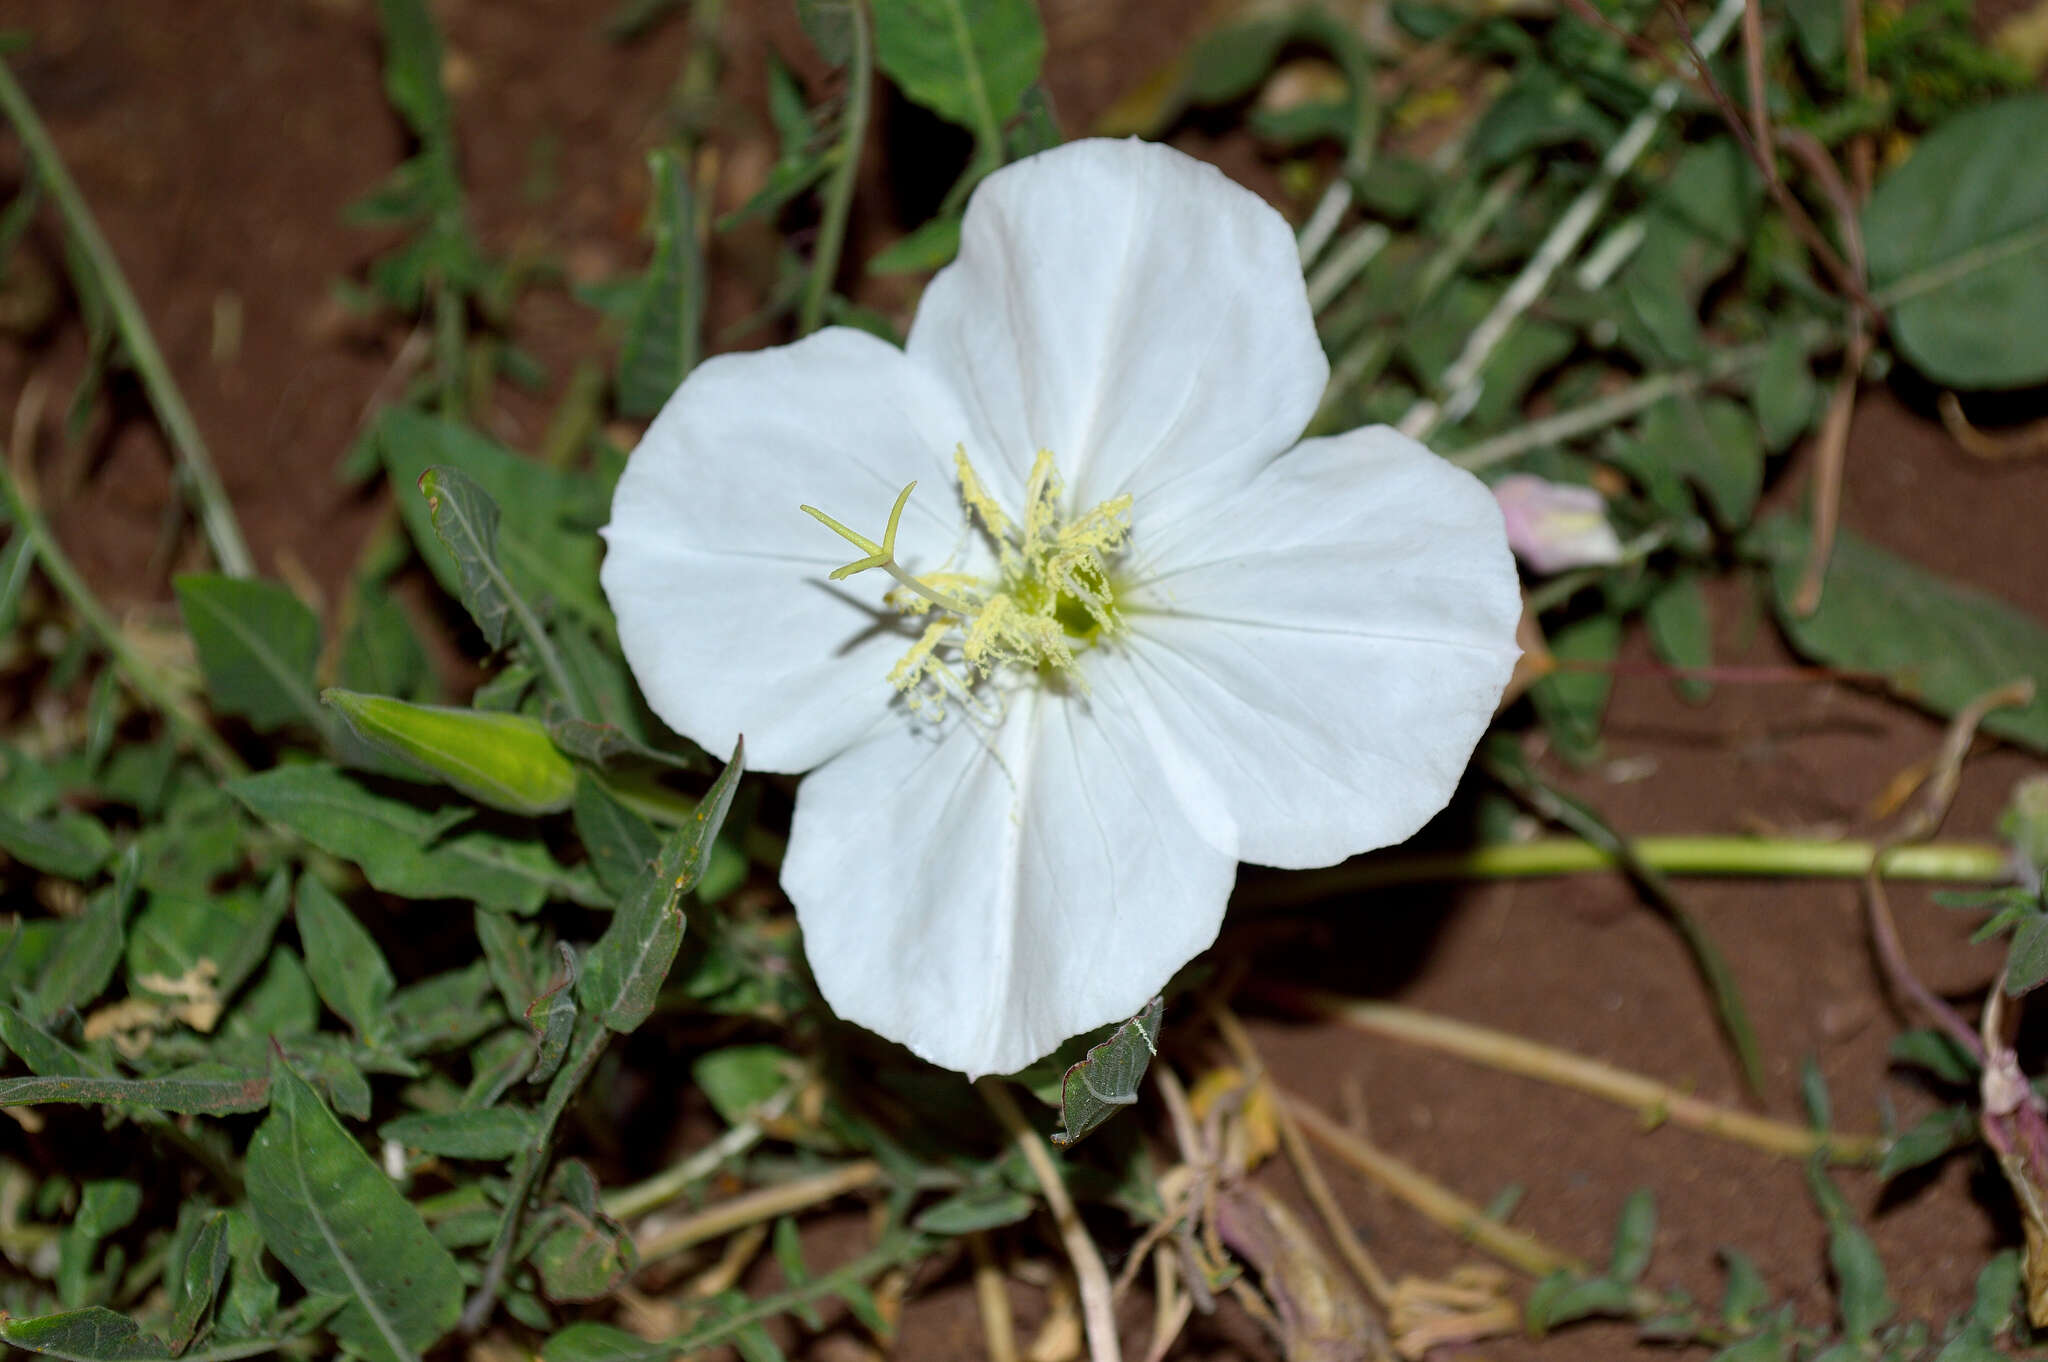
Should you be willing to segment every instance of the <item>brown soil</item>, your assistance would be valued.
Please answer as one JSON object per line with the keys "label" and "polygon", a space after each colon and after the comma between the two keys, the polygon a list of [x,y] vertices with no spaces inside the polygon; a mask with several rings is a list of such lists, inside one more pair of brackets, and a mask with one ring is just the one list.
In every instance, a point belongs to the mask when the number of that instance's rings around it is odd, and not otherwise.
{"label": "brown soil", "polygon": [[[262,567],[334,594],[379,508],[330,476],[389,374],[402,332],[349,321],[332,300],[333,280],[356,275],[383,240],[341,224],[342,209],[381,180],[405,145],[381,95],[376,13],[368,0],[127,0],[8,0],[0,24],[35,35],[14,64],[125,265],[217,459]],[[1514,1222],[1583,1257],[1602,1260],[1620,1203],[1638,1185],[1656,1190],[1662,1225],[1652,1279],[1716,1299],[1718,1245],[1744,1248],[1811,1321],[1827,1309],[1822,1231],[1797,1166],[1671,1128],[1646,1133],[1629,1114],[1560,1090],[1321,1025],[1261,1020],[1254,1029],[1281,1081],[1341,1112],[1346,1091],[1361,1093],[1373,1133],[1391,1150],[1480,1202],[1512,1183],[1527,1188]],[[1305,940],[1320,947],[1322,980],[1520,1033],[1741,1102],[1740,1084],[1682,944],[1618,879],[1386,893],[1278,921],[1240,916],[1236,930],[1284,955]],[[642,154],[660,133],[687,39],[680,23],[622,49],[597,33],[608,4],[450,0],[436,7],[448,37],[474,215],[489,245],[550,255],[581,279],[633,267],[641,257]],[[1609,763],[1574,784],[1633,833],[1868,824],[1871,803],[1893,774],[1930,751],[1938,726],[1870,697],[1828,687],[1720,688],[1706,706],[1682,704],[1660,680],[1623,677],[1610,712]],[[1682,886],[1733,961],[1767,1051],[1770,1112],[1795,1115],[1800,1062],[1818,1061],[1842,1126],[1874,1130],[1888,1108],[1910,1121],[1929,1099],[1886,1068],[1885,1046],[1903,1019],[1875,980],[1853,885],[1758,882]],[[1854,426],[1845,520],[1862,534],[2048,618],[2037,538],[2048,463],[1981,464],[1888,393],[1868,392]],[[46,437],[35,465],[62,540],[103,596],[125,608],[164,612],[171,568],[198,556],[189,533],[167,545],[168,458],[139,401],[125,392],[119,419],[98,418],[75,448]],[[1866,1176],[1844,1180],[1871,1223],[1904,1309],[1938,1322],[1967,1305],[1974,1270],[2016,1231],[2001,1195],[1962,1159],[1886,1198]],[[1205,9],[1197,0],[1047,0],[1053,95],[1068,131],[1084,130],[1122,89],[1172,56]],[[783,4],[728,5],[724,203],[763,167],[763,45],[802,50]],[[1969,996],[1996,970],[1995,952],[1967,944],[1971,921],[1909,888],[1895,895],[1909,951],[1935,988]],[[1440,1276],[1472,1255],[1376,1191],[1332,1168],[1341,1199],[1394,1272]],[[908,1306],[900,1355],[927,1359],[981,1355],[972,1297],[957,1271]],[[560,385],[579,358],[605,353],[589,312],[544,289],[524,305],[517,332]],[[27,343],[0,343],[0,402],[44,376],[61,402],[83,353],[76,323],[62,318]],[[2013,781],[2040,764],[2003,748],[1972,761],[1948,829],[1984,837]],[[1732,585],[1714,595],[1729,659],[1783,657],[1755,602]],[[1474,1350],[1488,1357],[1633,1355],[1628,1330],[1594,1326],[1546,1346],[1511,1339]],[[1228,1312],[1196,1330],[1185,1356],[1271,1356],[1249,1321]],[[533,443],[547,402],[507,399],[491,422],[508,441]],[[853,257],[894,229],[883,183],[870,176]],[[720,265],[719,318],[745,314],[747,262],[738,247]],[[0,138],[0,178],[18,183],[18,152]],[[240,344],[226,345],[218,318],[240,309]],[[1257,169],[1241,143],[1227,150],[1234,173]],[[1035,1292],[1019,1290],[1026,1324],[1043,1310]]]}

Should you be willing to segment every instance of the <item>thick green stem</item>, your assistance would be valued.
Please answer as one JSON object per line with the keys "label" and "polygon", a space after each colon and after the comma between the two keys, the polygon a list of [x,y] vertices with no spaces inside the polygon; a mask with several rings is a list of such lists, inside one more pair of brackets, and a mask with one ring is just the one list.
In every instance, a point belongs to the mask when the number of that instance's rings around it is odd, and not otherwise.
{"label": "thick green stem", "polygon": [[180,478],[221,571],[240,578],[254,575],[254,563],[212,459],[117,260],[32,105],[4,63],[0,61],[0,107],[17,130],[38,181],[49,190],[80,253],[106,299],[122,344],[151,402],[179,464]]}
{"label": "thick green stem", "polygon": [[823,323],[825,308],[838,270],[869,113],[873,80],[869,21],[864,5],[857,0],[848,5],[853,46],[848,71],[847,104],[839,144],[835,151],[837,162],[827,186],[816,250],[799,318],[799,334],[810,334]]}
{"label": "thick green stem", "polygon": [[[1451,852],[1399,852],[1375,855],[1325,870],[1279,876],[1240,890],[1240,898],[1262,906],[1285,907],[1366,890],[1443,881],[1536,878],[1617,870],[1621,863],[1612,853],[1576,837],[1551,837]],[[1879,850],[1873,842],[1708,836],[1654,836],[1634,839],[1631,844],[1640,861],[1670,876],[1862,879]],[[1995,884],[2012,877],[2008,852],[1995,842],[1930,842],[1894,849],[1886,856],[1885,873],[1889,879]]]}

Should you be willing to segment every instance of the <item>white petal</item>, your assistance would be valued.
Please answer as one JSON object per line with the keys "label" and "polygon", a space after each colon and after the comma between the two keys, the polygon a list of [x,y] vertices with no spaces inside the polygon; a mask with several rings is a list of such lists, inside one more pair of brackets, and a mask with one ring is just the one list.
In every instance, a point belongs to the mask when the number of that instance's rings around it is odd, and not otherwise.
{"label": "white petal", "polygon": [[626,466],[615,493],[601,580],[618,620],[622,648],[652,710],[676,731],[722,755],[744,731],[751,768],[768,771],[803,771],[845,748],[878,719],[895,695],[885,676],[912,636],[878,601],[889,582],[877,571],[832,584],[826,574],[861,553],[798,508],[813,504],[861,533],[879,539],[890,507],[906,481],[922,480],[903,516],[897,548],[903,562],[929,569],[967,543],[950,461],[964,421],[948,394],[899,351],[865,332],[834,328],[777,349],[716,357],[701,364],[668,402]]}
{"label": "white petal", "polygon": [[885,723],[868,740],[809,775],[799,789],[782,883],[796,907],[812,969],[832,1010],[936,1063],[974,1075],[1013,1072],[1073,1035],[1129,1016],[1214,938],[1235,873],[1235,858],[1214,848],[1191,826],[1134,726],[1094,716],[1089,701],[1023,689],[992,737],[956,719],[942,731]]}
{"label": "white petal", "polygon": [[906,349],[946,377],[973,419],[969,454],[1006,470],[998,493],[1016,505],[1024,472],[1040,448],[1055,454],[1074,505],[1085,508],[1126,490],[1134,495],[1136,534],[1220,487],[1234,487],[1298,438],[1320,399],[1329,372],[1309,310],[1293,234],[1277,211],[1214,168],[1170,148],[1133,140],[1076,141],[1001,169],[979,185],[966,211],[959,258],[935,278],[923,297]]}
{"label": "white petal", "polygon": [[1207,517],[1176,525],[1138,570],[1145,580],[1120,595],[1132,627],[1117,653],[1156,714],[1147,726],[1177,742],[1221,791],[1243,860],[1291,868],[1323,865],[1406,838],[1445,805],[1498,702],[1517,655],[1518,581],[1495,502],[1479,481],[1387,427],[1305,442],[1269,465],[1238,499]]}

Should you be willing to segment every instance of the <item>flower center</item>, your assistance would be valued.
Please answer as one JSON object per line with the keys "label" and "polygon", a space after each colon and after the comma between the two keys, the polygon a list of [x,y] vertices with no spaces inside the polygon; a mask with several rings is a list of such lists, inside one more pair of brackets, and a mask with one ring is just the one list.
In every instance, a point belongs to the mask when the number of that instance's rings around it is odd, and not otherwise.
{"label": "flower center", "polygon": [[887,676],[912,709],[940,719],[948,696],[970,703],[973,687],[1001,666],[1043,676],[1067,676],[1086,689],[1075,668],[1075,653],[1124,628],[1115,606],[1110,566],[1130,533],[1131,498],[1126,493],[1072,516],[1061,515],[1063,486],[1050,451],[1039,451],[1029,476],[1021,518],[1009,516],[988,491],[960,445],[954,452],[960,499],[996,551],[995,572],[987,577],[943,570],[914,577],[895,561],[894,542],[900,516],[916,483],[904,487],[891,511],[879,545],[809,505],[801,508],[868,555],[829,574],[834,581],[877,567],[887,571],[898,583],[883,599],[898,612],[926,620],[922,633]]}

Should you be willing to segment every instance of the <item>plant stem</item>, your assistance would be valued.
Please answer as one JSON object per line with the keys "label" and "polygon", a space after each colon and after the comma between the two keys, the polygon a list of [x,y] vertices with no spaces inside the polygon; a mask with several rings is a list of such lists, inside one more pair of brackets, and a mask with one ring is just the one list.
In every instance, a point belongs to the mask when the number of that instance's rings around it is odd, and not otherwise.
{"label": "plant stem", "polygon": [[868,118],[873,81],[869,21],[863,0],[855,0],[847,6],[852,38],[847,105],[839,143],[835,151],[837,161],[827,186],[816,250],[799,317],[799,334],[808,335],[822,324],[826,303],[837,275]]}
{"label": "plant stem", "polygon": [[[1522,315],[1543,293],[1555,271],[1569,258],[1592,227],[1616,184],[1647,148],[1664,116],[1674,107],[1686,84],[1672,77],[1653,89],[1648,106],[1628,125],[1603,158],[1595,178],[1570,205],[1514,281],[1469,336],[1461,352],[1438,384],[1444,399],[1420,398],[1399,421],[1399,430],[1415,439],[1426,439],[1444,419],[1458,419],[1477,396],[1482,368]],[[1744,0],[1723,0],[1697,37],[1700,52],[1709,56],[1717,50],[1743,12]]]}
{"label": "plant stem", "polygon": [[1253,996],[1286,1009],[1338,1020],[1355,1028],[1443,1052],[1491,1068],[1563,1086],[1632,1109],[1647,1127],[1668,1123],[1789,1158],[1806,1159],[1818,1154],[1834,1165],[1876,1165],[1888,1146],[1882,1137],[1816,1130],[1708,1102],[1665,1082],[1514,1035],[1390,1003],[1351,999],[1324,991],[1258,983],[1246,989]]}
{"label": "plant stem", "polygon": [[1435,1223],[1504,1262],[1537,1278],[1559,1271],[1587,1272],[1586,1264],[1527,1233],[1488,1217],[1485,1212],[1417,1169],[1340,1126],[1312,1104],[1295,1094],[1276,1089],[1279,1106],[1295,1118],[1309,1135],[1358,1172],[1382,1186]]}
{"label": "plant stem", "polygon": [[225,781],[247,773],[244,764],[215,732],[187,709],[182,698],[167,685],[160,670],[135,655],[120,630],[63,553],[47,525],[6,466],[5,451],[0,451],[0,498],[18,533],[26,537],[32,555],[65,601],[106,650],[122,680],[139,701],[162,714],[171,728],[188,744],[215,776]]}
{"label": "plant stem", "polygon": [[919,1235],[901,1233],[888,1238],[853,1262],[777,1294],[758,1298],[742,1309],[667,1340],[663,1346],[674,1354],[694,1353],[722,1342],[738,1331],[825,1296],[840,1294],[899,1264],[913,1260],[929,1250],[932,1242]]}
{"label": "plant stem", "polygon": [[[1534,878],[1617,870],[1621,862],[1612,852],[1576,837],[1549,837],[1443,853],[1399,852],[1372,856],[1325,870],[1290,874],[1249,885],[1242,895],[1262,907],[1296,906],[1364,890],[1443,881]],[[1671,876],[1861,878],[1870,868],[1879,851],[1872,842],[1705,836],[1669,836],[1636,838],[1631,844],[1639,861]],[[1893,848],[1885,857],[1887,878],[1973,883],[2001,883],[2012,877],[2008,852],[1996,843],[1940,842]]]}
{"label": "plant stem", "polygon": [[[1546,445],[1559,444],[1622,422],[1670,396],[1689,394],[1720,383],[1762,363],[1771,351],[1768,341],[1720,350],[1696,368],[1653,375],[1599,399],[1523,424],[1500,435],[1468,445],[1447,455],[1448,460],[1471,471],[1489,467]],[[1809,324],[1795,332],[1812,352],[1836,337],[1823,324]]]}
{"label": "plant stem", "polygon": [[89,208],[28,99],[4,62],[0,62],[0,109],[14,125],[32,165],[34,178],[49,190],[73,239],[104,295],[120,339],[158,417],[179,465],[180,479],[221,571],[235,577],[253,576],[254,562],[210,455],[114,253],[99,230]]}
{"label": "plant stem", "polygon": [[737,1124],[708,1145],[645,1181],[607,1195],[600,1200],[603,1213],[621,1221],[634,1219],[676,1199],[724,1163],[751,1148],[765,1134],[761,1123],[779,1116],[796,1094],[792,1087],[761,1106],[754,1114]]}
{"label": "plant stem", "polygon": [[610,1031],[592,1018],[549,1087],[532,1139],[520,1152],[512,1174],[497,1235],[478,1286],[462,1312],[458,1328],[465,1335],[475,1335],[489,1319],[508,1268],[525,1207],[552,1150],[555,1127],[608,1043]]}
{"label": "plant stem", "polygon": [[883,1182],[883,1169],[874,1160],[858,1160],[813,1176],[762,1188],[716,1204],[636,1242],[643,1264],[666,1257],[756,1223],[809,1208]]}
{"label": "plant stem", "polygon": [[1078,1213],[1043,1138],[1030,1127],[1000,1078],[985,1077],[976,1082],[977,1090],[1023,1154],[1045,1196],[1077,1280],[1091,1362],[1120,1362],[1121,1355],[1114,1314],[1112,1286],[1101,1258]]}

